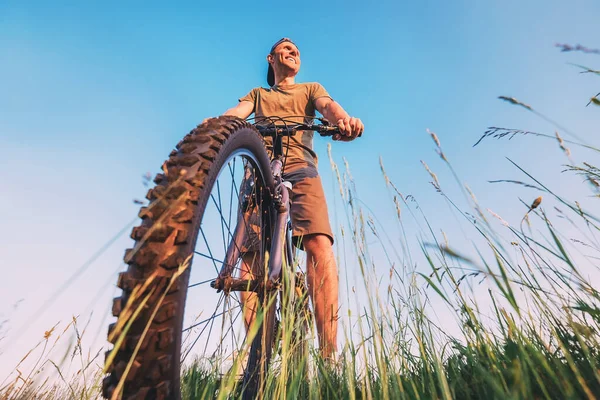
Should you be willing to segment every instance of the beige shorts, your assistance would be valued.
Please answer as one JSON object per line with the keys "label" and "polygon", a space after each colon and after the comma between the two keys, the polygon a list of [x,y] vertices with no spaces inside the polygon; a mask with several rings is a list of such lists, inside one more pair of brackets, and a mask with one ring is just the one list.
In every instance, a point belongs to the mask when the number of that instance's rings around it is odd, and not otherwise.
{"label": "beige shorts", "polygon": [[[285,180],[290,181],[292,186],[290,218],[292,223],[292,230],[293,242],[296,247],[303,249],[302,238],[308,235],[322,234],[328,237],[333,245],[334,241],[333,234],[329,221],[328,211],[324,192],[321,180],[314,168],[303,168],[290,173],[285,173]],[[250,222],[251,225],[248,230],[249,234],[247,240],[243,246],[242,251],[258,251],[259,247],[259,241],[257,233],[259,229],[258,215],[252,215]]]}

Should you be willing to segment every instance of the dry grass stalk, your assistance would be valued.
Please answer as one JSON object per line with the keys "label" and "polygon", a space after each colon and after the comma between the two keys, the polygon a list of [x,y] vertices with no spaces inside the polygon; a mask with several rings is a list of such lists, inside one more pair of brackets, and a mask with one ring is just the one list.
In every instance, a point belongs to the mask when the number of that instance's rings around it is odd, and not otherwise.
{"label": "dry grass stalk", "polygon": [[499,99],[506,101],[514,105],[517,105],[525,108],[531,111],[533,110],[531,106],[520,101],[513,97],[503,96],[498,96]]}
{"label": "dry grass stalk", "polygon": [[493,216],[499,220],[504,226],[508,227],[510,226],[508,222],[506,221],[500,216],[499,215],[488,208],[487,207],[487,211]]}
{"label": "dry grass stalk", "polygon": [[429,173],[433,180],[432,185],[437,189],[435,190],[441,191],[440,185],[437,177],[435,173],[433,173],[426,163],[422,160],[421,161],[422,165],[423,165],[428,173]]}
{"label": "dry grass stalk", "polygon": [[561,49],[561,52],[568,52],[579,51],[584,53],[599,54],[600,54],[600,49],[595,49],[586,47],[579,44],[575,45],[556,43],[555,46]]}
{"label": "dry grass stalk", "polygon": [[568,157],[572,156],[571,155],[570,149],[565,146],[564,141],[557,131],[555,131],[555,134],[557,139],[559,143],[560,148],[562,149],[567,156]]}
{"label": "dry grass stalk", "polygon": [[432,138],[437,147],[436,151],[439,156],[445,161],[448,162],[441,148],[441,144],[437,135],[433,132],[428,129],[426,129],[427,132]]}

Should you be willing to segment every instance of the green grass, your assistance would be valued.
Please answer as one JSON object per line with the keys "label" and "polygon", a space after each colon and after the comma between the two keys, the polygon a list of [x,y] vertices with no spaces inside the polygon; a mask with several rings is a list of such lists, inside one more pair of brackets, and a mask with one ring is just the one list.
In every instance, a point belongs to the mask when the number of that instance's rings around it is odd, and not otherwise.
{"label": "green grass", "polygon": [[[405,265],[408,256],[393,245],[373,242],[373,237],[382,238],[373,220],[358,204],[349,172],[338,174],[343,197],[349,201],[348,218],[353,231],[342,240],[349,240],[361,272],[368,300],[359,316],[354,318],[353,335],[348,334],[338,363],[333,369],[319,358],[314,347],[298,369],[273,365],[262,394],[266,398],[363,399],[593,399],[600,396],[600,294],[586,277],[598,272],[598,263],[577,253],[575,245],[557,229],[548,216],[542,196],[524,207],[523,218],[513,226],[492,212],[484,212],[473,196],[469,196],[471,208],[468,212],[456,206],[457,213],[463,216],[480,238],[479,261],[467,258],[435,236],[432,224],[398,192],[382,167],[383,176],[397,205],[419,220],[425,229],[418,233],[422,258],[428,267],[401,273],[398,266]],[[559,215],[577,229],[578,236],[590,239],[578,245],[600,253],[597,236],[600,229],[595,216],[580,208],[578,203],[559,196],[531,176],[532,183],[543,189],[545,198],[551,198],[562,206]],[[219,382],[197,366],[186,371],[184,382],[186,399],[217,398],[237,398],[240,389],[231,382]],[[430,304],[434,296],[455,314],[462,334],[453,337],[434,322]],[[383,244],[391,269],[387,287],[381,284],[385,279],[375,275],[369,248]],[[590,162],[569,169],[593,178],[598,170]],[[443,188],[435,174],[426,166],[432,177],[436,190],[445,196]],[[476,288],[487,283],[487,299],[475,296]],[[440,155],[447,162],[438,139],[434,137]],[[494,219],[501,220],[501,232],[495,230]],[[598,196],[597,185],[589,184],[593,195]],[[397,213],[398,223],[403,226],[401,213]],[[416,235],[405,231],[403,237]]]}

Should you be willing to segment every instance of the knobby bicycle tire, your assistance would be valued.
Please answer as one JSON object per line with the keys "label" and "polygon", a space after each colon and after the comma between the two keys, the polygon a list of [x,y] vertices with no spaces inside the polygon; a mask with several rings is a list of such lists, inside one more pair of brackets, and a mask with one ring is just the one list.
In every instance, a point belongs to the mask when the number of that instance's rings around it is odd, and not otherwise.
{"label": "knobby bicycle tire", "polygon": [[[183,317],[190,270],[189,265],[204,212],[213,186],[227,160],[235,154],[242,154],[254,164],[265,193],[273,193],[273,178],[270,172],[270,163],[263,139],[253,126],[235,117],[220,117],[211,119],[197,127],[182,139],[163,166],[163,173],[157,175],[154,181],[157,185],[147,193],[149,205],[140,210],[141,225],[132,229],[131,236],[136,242],[134,247],[126,251],[124,260],[129,265],[127,270],[119,275],[117,286],[122,289],[122,295],[113,301],[113,314],[118,320],[109,327],[109,340],[115,347],[105,355],[107,374],[103,382],[103,395],[107,398],[140,399],[179,399],[181,395],[180,380],[180,365]],[[273,318],[267,316],[265,322],[253,341],[248,359],[246,381],[251,381],[252,390],[257,390],[256,370],[260,367],[260,374],[265,372],[265,357],[269,357],[273,334]]]}

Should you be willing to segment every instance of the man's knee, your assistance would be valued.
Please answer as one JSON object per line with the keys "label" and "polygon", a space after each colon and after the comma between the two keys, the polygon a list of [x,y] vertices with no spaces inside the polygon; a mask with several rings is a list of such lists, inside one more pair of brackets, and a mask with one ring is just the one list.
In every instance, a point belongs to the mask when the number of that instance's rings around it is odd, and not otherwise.
{"label": "man's knee", "polygon": [[327,235],[321,234],[311,234],[303,236],[303,242],[305,250],[309,252],[315,252],[327,250],[332,248],[331,239]]}

